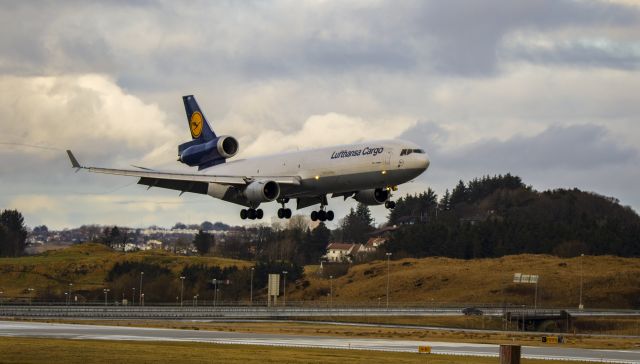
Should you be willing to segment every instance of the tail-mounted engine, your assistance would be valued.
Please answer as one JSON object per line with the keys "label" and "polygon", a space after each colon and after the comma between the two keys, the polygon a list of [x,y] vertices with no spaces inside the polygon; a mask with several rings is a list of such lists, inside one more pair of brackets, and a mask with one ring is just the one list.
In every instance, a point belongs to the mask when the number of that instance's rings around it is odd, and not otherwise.
{"label": "tail-mounted engine", "polygon": [[203,142],[197,139],[181,144],[178,149],[179,155],[179,161],[190,166],[197,166],[202,169],[219,164],[224,163],[226,159],[230,158],[237,154],[239,147],[238,141],[233,136],[219,136],[207,142]]}

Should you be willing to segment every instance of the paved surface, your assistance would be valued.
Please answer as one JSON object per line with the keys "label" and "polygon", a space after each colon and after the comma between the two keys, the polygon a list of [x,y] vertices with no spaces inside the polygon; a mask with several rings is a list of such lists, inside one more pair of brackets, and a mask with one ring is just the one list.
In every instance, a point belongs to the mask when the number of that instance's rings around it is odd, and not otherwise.
{"label": "paved surface", "polygon": [[[152,341],[187,341],[226,344],[245,344],[277,346],[385,351],[408,352],[417,352],[418,346],[425,345],[431,346],[433,353],[472,356],[498,356],[498,345],[466,343],[435,342],[407,340],[344,338],[325,336],[307,336],[207,331],[107,326],[39,323],[31,322],[0,321],[0,336],[38,337],[76,339]],[[522,347],[522,353],[525,358],[571,360],[619,363],[640,363],[640,350],[597,350],[550,347]]]}

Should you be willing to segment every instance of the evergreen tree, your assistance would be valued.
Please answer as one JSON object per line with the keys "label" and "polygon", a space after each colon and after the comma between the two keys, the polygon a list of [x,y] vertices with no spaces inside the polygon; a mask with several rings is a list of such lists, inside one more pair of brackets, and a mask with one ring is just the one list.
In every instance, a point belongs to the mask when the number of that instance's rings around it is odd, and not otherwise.
{"label": "evergreen tree", "polygon": [[343,234],[343,242],[363,243],[368,240],[368,234],[375,228],[371,225],[372,221],[369,208],[363,204],[358,204],[356,211],[352,208],[347,216],[342,220],[341,227]]}
{"label": "evergreen tree", "polygon": [[209,252],[214,243],[214,237],[210,234],[199,230],[195,236],[193,241],[193,245],[194,245],[199,254],[203,255]]}
{"label": "evergreen tree", "polygon": [[2,228],[0,232],[0,256],[8,256],[13,257],[22,255],[26,246],[27,231],[24,223],[24,219],[21,213],[16,210],[4,210],[0,215],[0,225]]}
{"label": "evergreen tree", "polygon": [[326,253],[326,248],[329,243],[331,236],[331,232],[322,221],[314,230],[307,230],[307,235],[301,248],[304,259],[304,264],[317,263],[320,259],[320,257]]}
{"label": "evergreen tree", "polygon": [[439,209],[445,211],[446,211],[450,210],[451,206],[451,196],[448,189],[445,192],[445,193],[441,199],[439,205]]}

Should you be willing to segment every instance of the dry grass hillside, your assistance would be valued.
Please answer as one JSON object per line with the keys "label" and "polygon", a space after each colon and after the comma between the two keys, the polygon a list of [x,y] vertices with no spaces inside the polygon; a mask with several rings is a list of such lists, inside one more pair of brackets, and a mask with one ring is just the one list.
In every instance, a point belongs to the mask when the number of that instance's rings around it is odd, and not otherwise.
{"label": "dry grass hillside", "polygon": [[[492,259],[462,260],[442,258],[406,259],[390,262],[390,303],[424,303],[497,304],[508,303],[534,305],[534,285],[512,284],[513,273],[539,274],[538,301],[539,306],[578,307],[581,258],[564,258],[542,255],[518,255]],[[586,308],[640,308],[640,259],[608,256],[584,256],[583,261],[584,287],[583,300]],[[333,279],[333,302],[361,302],[377,304],[379,297],[384,305],[386,295],[387,261],[377,261],[351,267],[345,275]],[[297,282],[295,289],[289,289],[287,293],[288,299],[299,300],[326,300],[330,284],[328,279],[318,274],[318,265],[306,268],[306,278]]]}
{"label": "dry grass hillside", "polygon": [[240,268],[250,266],[250,262],[214,257],[185,257],[161,250],[157,250],[125,253],[114,251],[100,244],[80,244],[64,249],[48,251],[38,255],[15,258],[0,258],[0,286],[3,290],[5,297],[12,297],[23,296],[26,288],[34,288],[36,292],[65,290],[68,283],[73,282],[74,290],[84,290],[89,291],[102,288],[108,271],[117,263],[127,261],[162,265],[175,273],[177,277],[184,266],[200,264],[204,265],[225,267],[234,265]]}

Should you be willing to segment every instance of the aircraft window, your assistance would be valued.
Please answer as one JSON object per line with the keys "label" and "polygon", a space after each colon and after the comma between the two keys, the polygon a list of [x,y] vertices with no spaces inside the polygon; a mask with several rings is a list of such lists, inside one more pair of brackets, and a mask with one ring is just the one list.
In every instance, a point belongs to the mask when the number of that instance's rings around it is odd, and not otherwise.
{"label": "aircraft window", "polygon": [[403,156],[407,154],[407,149],[402,149],[401,154],[400,152],[400,156]]}
{"label": "aircraft window", "polygon": [[414,153],[425,154],[425,151],[421,149],[413,149],[413,151]]}

